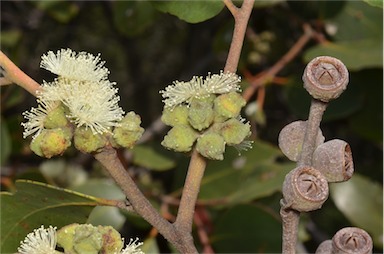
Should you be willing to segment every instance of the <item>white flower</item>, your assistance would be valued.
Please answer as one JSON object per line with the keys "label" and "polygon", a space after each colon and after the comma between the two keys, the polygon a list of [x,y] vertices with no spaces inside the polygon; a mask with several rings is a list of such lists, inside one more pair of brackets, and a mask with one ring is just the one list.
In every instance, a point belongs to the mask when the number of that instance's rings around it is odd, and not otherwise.
{"label": "white flower", "polygon": [[21,245],[18,249],[19,254],[51,254],[58,253],[55,251],[57,240],[56,231],[56,227],[49,226],[46,230],[43,225],[40,228],[35,230],[27,235],[23,242],[21,240]]}
{"label": "white flower", "polygon": [[32,108],[29,112],[27,111],[23,113],[24,118],[28,121],[20,124],[24,127],[23,137],[25,138],[30,135],[34,134],[33,139],[37,137],[41,132],[44,128],[44,122],[46,118],[48,113],[55,108],[59,104],[55,101],[44,101],[37,99],[39,100],[37,100],[39,104],[37,108]]}
{"label": "white flower", "polygon": [[225,73],[221,72],[218,74],[208,75],[204,81],[202,77],[194,76],[191,81],[185,82],[175,81],[173,84],[166,87],[165,90],[160,91],[164,99],[165,107],[172,108],[184,102],[189,103],[191,99],[196,98],[203,98],[208,96],[211,94],[221,94],[230,92],[235,91],[240,91],[239,83],[241,80],[239,76],[234,73]]}
{"label": "white flower", "polygon": [[120,254],[144,254],[144,253],[139,247],[144,244],[142,242],[138,242],[139,239],[137,238],[134,240],[131,238],[129,242],[126,247],[122,250]]}
{"label": "white flower", "polygon": [[107,68],[103,66],[105,62],[100,60],[100,54],[95,57],[91,53],[81,52],[76,55],[76,53],[70,49],[62,49],[58,50],[56,55],[51,50],[45,55],[42,56],[40,67],[48,70],[57,75],[68,78],[68,79],[99,82],[98,81],[107,79],[109,72]]}

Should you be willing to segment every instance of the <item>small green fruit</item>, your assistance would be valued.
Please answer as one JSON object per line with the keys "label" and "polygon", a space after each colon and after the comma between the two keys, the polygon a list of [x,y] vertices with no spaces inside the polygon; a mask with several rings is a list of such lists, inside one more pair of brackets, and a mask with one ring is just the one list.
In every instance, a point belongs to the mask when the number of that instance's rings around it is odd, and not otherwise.
{"label": "small green fruit", "polygon": [[225,141],[228,145],[236,145],[241,143],[246,137],[250,136],[251,132],[250,131],[250,124],[248,123],[244,123],[234,118],[232,118],[222,124],[221,127],[220,133],[223,137]]}
{"label": "small green fruit", "polygon": [[113,136],[117,144],[123,147],[128,148],[132,148],[136,142],[140,139],[144,131],[144,130],[141,126],[140,128],[141,121],[140,116],[131,111],[121,120],[120,125],[120,126],[115,127],[114,131],[113,132]]}
{"label": "small green fruit", "polygon": [[38,136],[31,142],[30,147],[32,151],[36,154],[42,157],[50,158],[54,156],[63,154],[66,149],[71,145],[71,141],[72,135],[70,127],[62,127],[64,128],[46,129],[42,130],[39,136]]}
{"label": "small green fruit", "polygon": [[97,228],[89,224],[82,224],[84,225],[79,225],[75,230],[73,246],[73,248],[76,252],[77,253],[98,254],[102,247],[103,241],[102,235],[98,230]]}
{"label": "small green fruit", "polygon": [[57,242],[65,251],[65,253],[75,253],[74,249],[73,251],[74,237],[76,229],[79,225],[80,224],[74,223],[63,227],[57,231]]}
{"label": "small green fruit", "polygon": [[188,120],[191,126],[195,129],[199,131],[200,131],[207,128],[213,123],[214,117],[213,105],[212,100],[212,96],[205,98],[200,98],[198,99],[196,98],[191,101],[188,116]]}
{"label": "small green fruit", "polygon": [[98,226],[98,230],[102,235],[103,245],[101,251],[101,253],[120,253],[121,249],[122,249],[124,244],[123,243],[120,233],[110,226]]}
{"label": "small green fruit", "polygon": [[48,129],[51,129],[66,126],[68,123],[68,119],[67,119],[64,105],[61,102],[59,105],[47,114],[47,116],[44,121],[44,127]]}
{"label": "small green fruit", "polygon": [[168,132],[161,144],[168,149],[180,152],[187,152],[191,150],[193,144],[197,138],[198,137],[198,133],[192,129],[189,125],[176,125]]}
{"label": "small green fruit", "polygon": [[213,132],[209,132],[202,135],[197,139],[196,150],[202,155],[207,158],[217,160],[223,160],[224,157],[223,154],[225,151],[225,141],[223,137],[219,134]]}
{"label": "small green fruit", "polygon": [[214,102],[214,109],[216,113],[217,116],[220,116],[228,118],[235,118],[239,116],[242,107],[246,105],[246,102],[240,94],[236,92],[232,92],[224,94],[223,94],[217,97]]}
{"label": "small green fruit", "polygon": [[107,139],[104,135],[98,134],[93,134],[92,130],[90,128],[80,127],[76,129],[74,135],[74,144],[77,149],[82,152],[86,153],[90,153],[95,152],[106,145],[107,141]]}
{"label": "small green fruit", "polygon": [[165,107],[162,114],[161,119],[163,123],[169,126],[182,125],[188,124],[188,107],[185,105],[178,105],[177,107],[171,108]]}

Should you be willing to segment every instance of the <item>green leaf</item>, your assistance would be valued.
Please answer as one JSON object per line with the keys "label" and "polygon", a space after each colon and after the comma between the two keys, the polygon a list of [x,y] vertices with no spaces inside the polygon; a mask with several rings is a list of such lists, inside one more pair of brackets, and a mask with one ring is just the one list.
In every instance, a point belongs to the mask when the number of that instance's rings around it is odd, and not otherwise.
{"label": "green leaf", "polygon": [[338,208],[354,225],[367,231],[373,239],[375,246],[383,247],[382,237],[383,231],[382,232],[383,218],[383,191],[382,186],[377,183],[373,182],[367,178],[357,174],[354,174],[352,178],[348,181],[331,185],[330,191],[332,199]]}
{"label": "green leaf", "polygon": [[245,152],[239,157],[235,152],[231,153],[227,152],[225,156],[225,162],[215,162],[208,165],[205,176],[202,181],[202,185],[199,195],[199,200],[206,201],[225,198],[226,205],[231,205],[239,203],[246,202],[259,198],[268,196],[281,189],[282,184],[285,176],[289,171],[295,167],[293,163],[276,163],[276,159],[282,155],[279,149],[261,141],[256,141],[250,151]]}
{"label": "green leaf", "polygon": [[20,30],[16,29],[12,29],[10,30],[5,30],[1,31],[0,36],[0,42],[3,48],[6,47],[12,48],[16,46],[16,45],[20,40],[22,36],[22,32]]}
{"label": "green leaf", "polygon": [[372,6],[376,7],[383,8],[383,0],[362,0]]}
{"label": "green leaf", "polygon": [[154,148],[147,146],[142,145],[140,146],[136,146],[132,149],[133,157],[133,162],[137,165],[153,170],[159,171],[163,171],[171,169],[175,167],[175,162],[154,149]]}
{"label": "green leaf", "polygon": [[202,22],[211,18],[217,15],[223,8],[225,4],[221,1],[203,1],[193,0],[191,1],[161,1],[151,2],[155,8],[162,12],[169,13],[176,16],[181,19],[189,23],[197,23]]}
{"label": "green leaf", "polygon": [[32,3],[42,10],[46,11],[48,14],[58,21],[62,23],[67,23],[78,14],[79,10],[79,7],[75,4],[70,2],[64,1],[45,1],[39,0],[41,1],[33,1]]}
{"label": "green leaf", "polygon": [[0,165],[4,165],[6,162],[11,152],[12,146],[11,140],[7,125],[6,125],[1,116],[0,129],[0,142],[1,146],[0,153]]}
{"label": "green leaf", "polygon": [[270,252],[277,253],[281,253],[281,236],[282,232],[278,214],[273,214],[256,206],[250,205],[239,205],[228,210],[215,224],[215,228],[211,238],[211,242],[214,248],[217,253],[266,253]]}
{"label": "green leaf", "polygon": [[1,225],[1,236],[0,247],[2,253],[15,252],[20,243],[20,241],[24,239],[26,235],[42,225],[46,227],[50,225],[59,227],[72,223],[85,223],[93,207],[98,204],[98,199],[87,195],[37,182],[26,180],[17,180],[16,184],[16,193],[1,192],[1,210],[2,214]]}

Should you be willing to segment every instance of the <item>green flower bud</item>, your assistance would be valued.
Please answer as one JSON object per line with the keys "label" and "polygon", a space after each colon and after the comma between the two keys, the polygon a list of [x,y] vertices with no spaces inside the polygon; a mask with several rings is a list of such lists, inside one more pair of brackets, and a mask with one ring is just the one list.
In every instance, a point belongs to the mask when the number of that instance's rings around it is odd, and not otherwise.
{"label": "green flower bud", "polygon": [[125,117],[121,120],[120,125],[120,126],[115,127],[114,131],[113,132],[113,136],[117,144],[123,147],[128,148],[132,148],[136,142],[140,139],[144,131],[144,130],[141,126],[140,128],[141,121],[140,116],[131,111],[132,112],[127,113]]}
{"label": "green flower bud", "polygon": [[66,149],[71,145],[71,141],[72,135],[70,127],[62,127],[64,128],[47,129],[43,129],[41,133],[34,139],[32,141],[30,145],[31,150],[36,154],[42,157],[50,158],[54,156],[63,154]]}
{"label": "green flower bud", "polygon": [[77,253],[98,254],[102,247],[103,241],[102,235],[98,230],[97,228],[89,224],[85,224],[83,225],[79,225],[75,230],[75,232],[73,240],[73,248],[76,252]]}
{"label": "green flower bud", "polygon": [[44,120],[44,127],[48,129],[51,129],[66,126],[68,123],[68,119],[67,119],[64,105],[61,102],[58,106],[48,113],[45,119]]}
{"label": "green flower bud", "polygon": [[90,153],[95,152],[106,145],[107,143],[107,139],[104,135],[98,134],[93,134],[92,130],[90,128],[82,127],[78,127],[80,128],[76,128],[74,135],[74,144],[77,149],[82,152],[86,153]]}
{"label": "green flower bud", "polygon": [[189,125],[176,125],[168,132],[161,144],[168,149],[180,152],[187,152],[191,150],[193,144],[197,138],[198,137],[198,133],[192,129]]}
{"label": "green flower bud", "polygon": [[250,136],[251,133],[250,128],[250,124],[248,123],[244,123],[234,118],[232,118],[222,124],[221,127],[220,133],[223,137],[225,141],[228,145],[236,145],[241,143],[246,137]]}
{"label": "green flower bud", "polygon": [[120,253],[121,249],[122,249],[124,244],[123,243],[120,233],[110,226],[98,226],[98,230],[102,235],[103,245],[101,251],[101,253]]}
{"label": "green flower bud", "polygon": [[217,97],[214,102],[214,109],[218,117],[219,116],[220,116],[228,118],[235,118],[239,116],[242,107],[246,105],[246,102],[240,94],[236,92],[231,92],[229,93],[223,94]]}
{"label": "green flower bud", "polygon": [[80,225],[76,223],[74,223],[63,227],[59,230],[57,232],[57,242],[65,251],[65,253],[74,253],[75,251],[73,250],[74,238],[76,228]]}
{"label": "green flower bud", "polygon": [[208,96],[210,97],[202,98],[196,98],[191,101],[189,110],[188,119],[189,122],[191,126],[195,129],[200,131],[207,128],[213,123],[214,117],[213,105],[212,101],[214,96]]}
{"label": "green flower bud", "polygon": [[225,151],[225,141],[223,137],[219,134],[213,132],[209,132],[202,135],[197,139],[196,150],[202,155],[207,158],[217,160],[223,160],[224,157],[223,154]]}
{"label": "green flower bud", "polygon": [[164,108],[161,118],[164,124],[169,125],[167,126],[183,125],[188,124],[188,107],[185,105],[179,105],[173,108],[167,108],[169,107]]}

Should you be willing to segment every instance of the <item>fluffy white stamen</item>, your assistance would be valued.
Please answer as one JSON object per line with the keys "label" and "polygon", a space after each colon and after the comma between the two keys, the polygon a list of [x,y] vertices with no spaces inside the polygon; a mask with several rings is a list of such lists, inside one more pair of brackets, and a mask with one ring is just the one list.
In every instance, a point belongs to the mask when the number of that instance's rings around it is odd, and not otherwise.
{"label": "fluffy white stamen", "polygon": [[55,251],[57,240],[56,227],[49,226],[46,230],[43,225],[41,227],[28,234],[18,249],[19,254],[51,254],[58,253]]}

